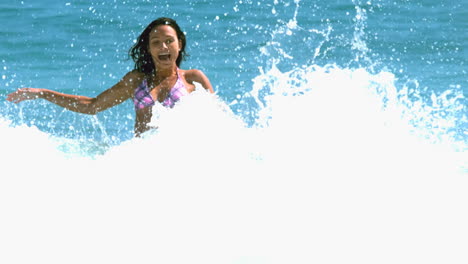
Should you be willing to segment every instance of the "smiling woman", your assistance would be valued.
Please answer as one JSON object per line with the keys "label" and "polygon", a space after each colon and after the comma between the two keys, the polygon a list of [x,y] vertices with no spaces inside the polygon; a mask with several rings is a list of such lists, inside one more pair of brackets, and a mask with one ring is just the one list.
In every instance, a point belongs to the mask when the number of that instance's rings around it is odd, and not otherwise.
{"label": "smiling woman", "polygon": [[67,109],[75,112],[87,114],[95,114],[117,105],[133,97],[136,115],[134,132],[136,136],[150,129],[148,125],[152,116],[152,106],[158,102],[171,109],[181,97],[195,90],[195,82],[199,83],[207,90],[212,93],[214,92],[210,81],[202,71],[194,69],[188,70],[179,69],[181,62],[186,55],[185,51],[186,41],[185,35],[174,19],[161,17],[155,20],[148,25],[138,38],[136,43],[130,50],[129,54],[135,62],[135,68],[126,74],[119,82],[94,98],[90,97],[66,94],[42,88],[21,88],[7,96],[8,101],[18,103],[22,101],[42,98]]}

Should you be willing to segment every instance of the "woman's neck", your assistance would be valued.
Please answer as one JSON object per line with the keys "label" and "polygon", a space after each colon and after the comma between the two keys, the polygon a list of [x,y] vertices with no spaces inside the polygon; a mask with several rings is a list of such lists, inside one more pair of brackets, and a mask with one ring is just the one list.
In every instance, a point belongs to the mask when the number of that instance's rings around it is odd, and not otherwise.
{"label": "woman's neck", "polygon": [[177,76],[177,67],[173,67],[175,68],[158,69],[154,72],[148,77],[148,80],[151,86],[153,86],[153,87],[160,84],[164,80],[173,76]]}
{"label": "woman's neck", "polygon": [[154,73],[154,77],[161,80],[172,76],[177,74],[177,67],[175,66],[171,68],[160,69],[156,69],[156,70]]}

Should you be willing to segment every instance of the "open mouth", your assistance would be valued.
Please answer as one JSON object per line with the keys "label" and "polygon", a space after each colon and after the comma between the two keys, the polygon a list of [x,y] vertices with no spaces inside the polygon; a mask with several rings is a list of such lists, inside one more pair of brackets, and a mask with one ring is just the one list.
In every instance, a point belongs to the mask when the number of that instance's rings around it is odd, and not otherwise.
{"label": "open mouth", "polygon": [[169,61],[171,57],[170,53],[162,53],[158,55],[158,59],[162,61]]}

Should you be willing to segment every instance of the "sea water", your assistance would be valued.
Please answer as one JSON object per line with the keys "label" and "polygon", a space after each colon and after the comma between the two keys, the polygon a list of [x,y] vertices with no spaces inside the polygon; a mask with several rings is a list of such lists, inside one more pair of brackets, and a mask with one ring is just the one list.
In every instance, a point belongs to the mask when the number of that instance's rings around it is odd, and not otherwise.
{"label": "sea water", "polygon": [[187,35],[189,58],[181,64],[183,69],[199,68],[210,78],[216,93],[212,95],[198,89],[169,111],[156,106],[153,121],[158,129],[139,138],[133,138],[134,112],[130,101],[95,116],[76,114],[40,100],[19,103],[0,102],[0,138],[2,171],[0,175],[0,263],[244,263],[466,263],[468,242],[466,126],[466,20],[462,4],[457,1],[254,1],[7,1],[0,4],[2,26],[0,95],[4,97],[19,87],[44,87],[67,93],[95,96],[118,81],[133,66],[126,53],[145,26],[159,16],[175,18]]}

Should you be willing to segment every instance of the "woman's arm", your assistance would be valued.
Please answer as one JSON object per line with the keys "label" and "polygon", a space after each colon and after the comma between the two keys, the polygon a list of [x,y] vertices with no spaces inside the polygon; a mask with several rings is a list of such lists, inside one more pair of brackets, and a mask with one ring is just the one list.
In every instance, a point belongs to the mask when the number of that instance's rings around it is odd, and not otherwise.
{"label": "woman's arm", "polygon": [[208,78],[202,71],[194,69],[190,70],[187,70],[185,74],[186,80],[191,83],[196,82],[200,83],[203,87],[211,93],[214,93],[214,91],[210,82]]}
{"label": "woman's arm", "polygon": [[66,94],[46,89],[36,88],[21,88],[7,96],[7,100],[11,102],[18,103],[27,100],[32,100],[40,98],[47,100],[55,104],[75,112],[87,114],[95,114],[121,103],[131,97],[134,89],[141,79],[141,74],[133,71],[126,74],[117,84],[103,92],[94,98],[83,96]]}

